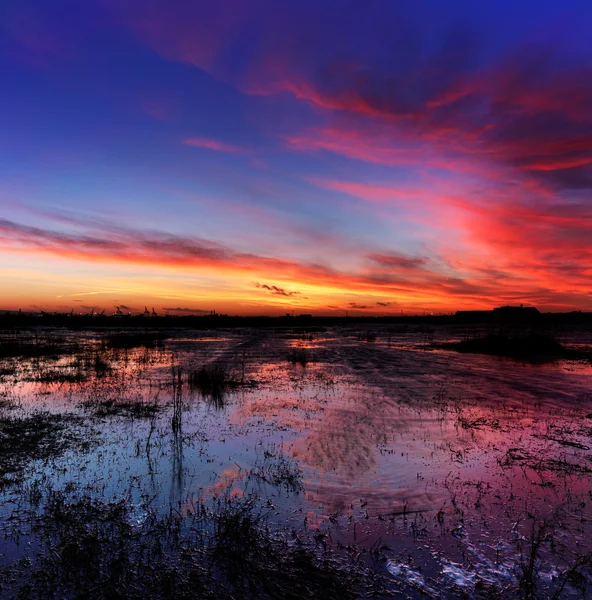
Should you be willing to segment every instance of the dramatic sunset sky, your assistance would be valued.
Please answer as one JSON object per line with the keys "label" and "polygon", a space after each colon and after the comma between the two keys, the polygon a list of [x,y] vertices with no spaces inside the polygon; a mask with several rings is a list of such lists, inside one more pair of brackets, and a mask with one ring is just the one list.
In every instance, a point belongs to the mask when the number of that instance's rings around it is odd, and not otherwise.
{"label": "dramatic sunset sky", "polygon": [[592,310],[592,6],[588,1],[502,0],[433,1],[363,0],[2,0],[0,12],[0,309],[113,311],[116,304],[142,311],[145,305],[174,314],[214,310],[232,314],[281,314],[292,311],[319,314],[411,314],[524,303],[546,310]]}

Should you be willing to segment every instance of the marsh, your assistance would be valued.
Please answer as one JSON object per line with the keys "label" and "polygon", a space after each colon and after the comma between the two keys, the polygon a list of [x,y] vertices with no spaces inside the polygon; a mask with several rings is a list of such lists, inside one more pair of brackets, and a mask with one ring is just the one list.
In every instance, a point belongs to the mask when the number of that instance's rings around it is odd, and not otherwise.
{"label": "marsh", "polygon": [[116,332],[31,331],[3,333],[0,345],[0,460],[1,596],[30,598],[203,597],[265,598],[422,597],[455,598],[586,598],[592,596],[592,365],[579,355],[589,342],[586,332],[575,332],[564,342],[578,358],[535,363],[449,349],[444,346],[463,338],[454,328],[435,328],[428,337],[422,328],[351,325],[311,332],[281,328]]}

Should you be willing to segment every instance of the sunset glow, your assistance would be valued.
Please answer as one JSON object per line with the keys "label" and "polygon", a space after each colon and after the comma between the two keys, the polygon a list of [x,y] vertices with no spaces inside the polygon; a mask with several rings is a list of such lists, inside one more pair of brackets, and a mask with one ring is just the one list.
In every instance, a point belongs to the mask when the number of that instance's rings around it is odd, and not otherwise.
{"label": "sunset glow", "polygon": [[528,303],[546,311],[592,310],[592,43],[588,32],[592,11],[584,2],[400,3],[378,0],[362,4],[323,0],[285,1],[94,0],[75,2],[6,2],[0,10],[0,63],[4,79],[0,102],[0,310],[112,311],[116,305],[138,313],[147,306],[168,314],[228,313],[250,315],[291,313],[392,315],[488,308],[502,304]]}

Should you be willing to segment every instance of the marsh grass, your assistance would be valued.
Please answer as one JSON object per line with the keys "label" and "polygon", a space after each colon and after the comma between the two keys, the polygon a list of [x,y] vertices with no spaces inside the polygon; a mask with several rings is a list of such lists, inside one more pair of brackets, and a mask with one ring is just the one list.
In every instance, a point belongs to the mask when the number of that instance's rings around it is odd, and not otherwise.
{"label": "marsh grass", "polygon": [[62,336],[36,335],[28,335],[27,334],[0,338],[0,358],[29,358],[56,357],[74,354],[80,350],[80,346],[76,343]]}
{"label": "marsh grass", "polygon": [[590,353],[565,347],[552,333],[532,331],[512,333],[508,334],[502,331],[495,333],[490,333],[483,337],[475,337],[456,342],[440,343],[438,347],[465,353],[474,353],[537,360],[552,360],[560,358],[573,359],[580,359],[589,357]]}
{"label": "marsh grass", "polygon": [[[324,523],[285,508],[307,503],[308,494],[292,497],[305,489],[299,464],[267,441],[267,432],[259,438],[255,461],[235,463],[239,470],[238,482],[220,495],[191,502],[184,478],[194,467],[195,454],[206,457],[210,437],[215,440],[224,413],[213,414],[199,402],[191,405],[193,389],[221,408],[228,392],[251,383],[245,380],[246,348],[210,352],[209,347],[176,355],[174,345],[164,351],[106,347],[97,336],[81,338],[76,356],[43,356],[6,359],[0,366],[16,364],[16,379],[4,382],[0,404],[0,489],[23,508],[20,563],[1,548],[0,597],[39,598],[329,598],[380,597],[379,577],[365,567],[363,550],[355,544],[377,541],[375,526],[384,532],[399,519],[412,535],[409,552],[422,572],[417,554],[431,542],[426,519],[406,501],[401,509],[376,514],[369,507],[347,516],[336,511]],[[554,598],[589,597],[591,560],[586,556],[574,556],[573,545],[557,552],[557,570],[548,569],[553,539],[533,528],[531,536],[520,519],[531,518],[527,504],[504,503],[510,517],[521,524],[520,542],[510,537],[512,578],[475,585],[473,596],[440,577],[442,597],[508,598]],[[588,396],[577,397],[583,412],[567,426],[528,429],[513,443],[520,448],[501,445],[497,460],[503,476],[522,471],[534,496],[538,493],[572,494],[572,482],[592,474],[592,461],[587,453],[592,446],[592,419]],[[99,477],[71,474],[92,472],[94,454],[55,462],[51,459],[87,443],[73,415],[27,414],[20,408],[18,382],[77,383],[78,377],[89,385],[65,387],[56,394],[56,386],[31,386],[52,398],[72,399],[86,409],[86,423],[99,425],[92,417],[146,418],[146,422],[102,421],[106,443],[111,444],[112,431],[135,444],[137,461],[126,462],[126,454],[112,458],[115,492]],[[454,449],[451,460],[458,465],[468,462],[481,437],[512,430],[502,405],[486,417],[461,395],[447,375],[426,402],[443,424],[452,423],[460,436],[473,442]],[[456,535],[451,519],[491,518],[492,499],[497,489],[486,480],[472,482],[458,477],[459,489],[449,490],[452,498],[434,505],[433,525],[442,539],[449,534],[455,547],[473,532]],[[305,385],[314,384],[314,393],[335,382],[318,369],[301,372]],[[431,597],[407,582],[397,581],[394,596]],[[152,503],[148,500],[163,483],[170,464],[172,494]],[[294,348],[295,364],[305,366],[311,359],[305,339]],[[269,344],[273,365],[287,357],[285,341]],[[128,465],[137,465],[146,487],[134,474],[133,492],[126,493]],[[358,344],[361,358],[381,355],[382,346]],[[330,437],[326,444],[333,457],[356,449],[350,444],[341,451]],[[20,522],[7,512],[1,524],[3,535]],[[289,366],[290,392],[302,383]],[[570,526],[560,525],[563,540],[578,534]],[[569,509],[589,519],[584,510],[574,502]],[[197,430],[210,417],[215,419],[211,429]],[[323,348],[313,350],[316,359],[326,361]],[[267,391],[282,389],[271,377]],[[64,492],[49,492],[50,486],[64,484]],[[217,361],[195,370],[195,366],[214,357]],[[256,373],[258,354],[255,346],[252,373]],[[385,446],[384,452],[396,455],[398,448]],[[204,472],[209,469],[210,457],[203,458]],[[549,576],[557,571],[557,579],[550,583]],[[172,357],[172,381],[168,362]],[[157,401],[164,390],[165,401]]]}
{"label": "marsh grass", "polygon": [[179,432],[182,425],[183,403],[183,372],[181,368],[173,365],[172,370],[173,409],[173,413],[171,423],[172,429],[175,434]]}
{"label": "marsh grass", "polygon": [[55,415],[43,412],[39,412],[28,415],[4,414],[0,416],[0,487],[13,483],[18,483],[22,478],[24,470],[31,461],[56,457],[68,449],[75,447],[88,447],[89,442],[82,437],[71,425],[80,425],[80,419],[71,415]]}
{"label": "marsh grass", "polygon": [[93,400],[83,403],[83,406],[91,410],[94,416],[101,417],[117,416],[141,419],[144,418],[150,418],[156,415],[161,411],[162,407],[155,401],[135,399],[123,399],[119,400],[111,398],[105,399]]}
{"label": "marsh grass", "polygon": [[566,475],[584,475],[592,473],[592,460],[586,455],[577,455],[571,456],[572,460],[568,460],[566,456],[551,457],[534,454],[526,449],[517,447],[515,448],[509,448],[505,455],[498,460],[498,464],[502,467],[510,467],[516,465],[523,467],[527,467],[538,473],[549,472]]}
{"label": "marsh grass", "polygon": [[536,600],[537,585],[541,566],[540,550],[543,543],[551,540],[551,535],[545,523],[539,523],[535,522],[532,526],[530,536],[527,543],[526,552],[522,551],[522,555],[520,564],[519,587],[523,600]]}
{"label": "marsh grass", "polygon": [[270,447],[264,450],[263,458],[256,461],[255,466],[249,470],[247,476],[252,476],[259,480],[276,487],[283,488],[287,491],[295,493],[300,493],[303,489],[303,475],[298,463],[294,460],[289,458],[280,450],[274,447]]}
{"label": "marsh grass", "polygon": [[295,347],[297,348],[292,348],[288,356],[288,361],[295,365],[297,364],[305,368],[311,361],[312,363],[312,358],[307,348],[301,347]]}
{"label": "marsh grass", "polygon": [[372,331],[366,331],[364,332],[359,334],[358,336],[358,340],[367,342],[368,343],[373,343],[377,341],[378,337],[376,333]]}
{"label": "marsh grass", "polygon": [[143,331],[131,333],[121,332],[110,333],[103,338],[104,345],[113,349],[132,349],[142,347],[152,349],[162,347],[167,336],[163,332],[157,331]]}
{"label": "marsh grass", "polygon": [[90,348],[86,348],[78,353],[71,362],[62,364],[50,361],[38,361],[33,364],[31,371],[31,379],[37,383],[52,384],[80,384],[88,381],[93,378],[99,379],[107,376],[113,372],[112,368],[105,354]]}
{"label": "marsh grass", "polygon": [[199,392],[203,396],[209,399],[216,405],[220,407],[224,406],[225,397],[227,393],[238,388],[242,385],[250,384],[252,382],[244,382],[222,364],[214,364],[212,365],[205,365],[198,369],[188,374],[187,381],[191,390]]}
{"label": "marsh grass", "polygon": [[46,598],[132,598],[206,598],[284,599],[353,598],[379,591],[384,584],[379,576],[360,561],[328,554],[312,536],[274,533],[269,525],[269,513],[262,509],[255,496],[235,497],[226,493],[208,502],[194,502],[184,515],[174,510],[160,517],[146,506],[142,520],[134,519],[128,499],[106,502],[82,493],[73,497],[63,492],[50,491],[41,511],[32,518],[36,552],[35,557],[15,562],[2,572],[5,597],[37,599]]}
{"label": "marsh grass", "polygon": [[542,584],[545,578],[543,573],[549,570],[551,558],[554,552],[561,543],[562,535],[556,536],[557,532],[561,529],[561,521],[557,513],[544,520],[534,518],[527,536],[518,539],[520,555],[517,578],[518,588],[516,596],[522,600],[535,600],[546,598],[557,600],[566,597],[565,592],[571,587],[567,597],[574,597],[573,593],[582,598],[587,598],[590,591],[592,560],[592,553],[575,554],[566,566],[557,570],[554,577],[555,583],[552,595],[542,588]]}

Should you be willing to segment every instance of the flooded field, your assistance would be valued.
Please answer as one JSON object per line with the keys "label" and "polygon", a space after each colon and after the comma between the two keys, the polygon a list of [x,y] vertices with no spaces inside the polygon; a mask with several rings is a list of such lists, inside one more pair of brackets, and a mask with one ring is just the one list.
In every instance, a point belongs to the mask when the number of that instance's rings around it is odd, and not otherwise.
{"label": "flooded field", "polygon": [[[127,598],[132,597],[275,598],[592,598],[592,366],[588,359],[529,362],[441,349],[433,342],[463,339],[461,330],[345,326],[311,331],[276,329],[212,331],[118,332],[19,331],[3,333],[0,343],[0,597],[13,598]],[[591,343],[589,334],[571,332],[564,342],[580,349]]]}

